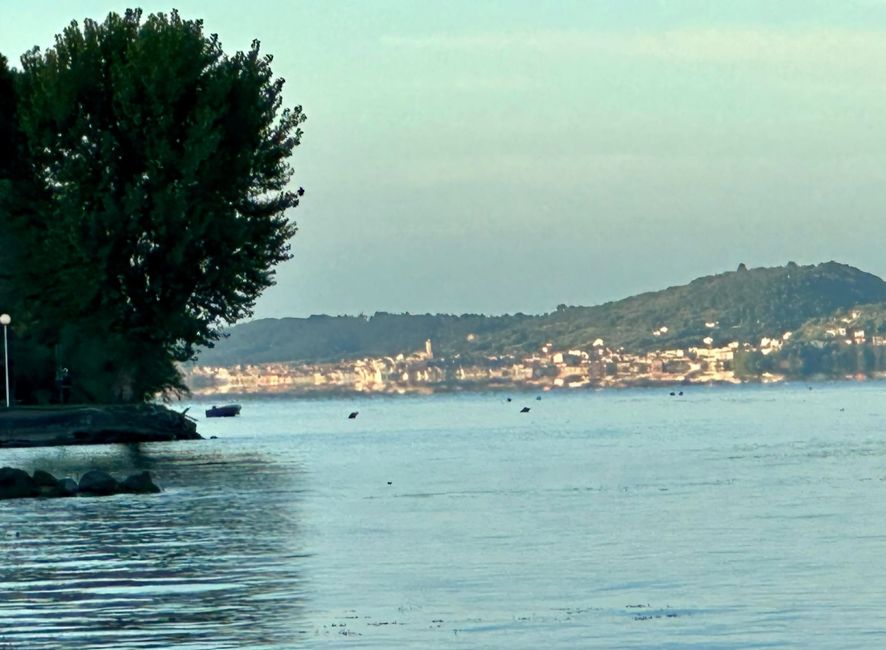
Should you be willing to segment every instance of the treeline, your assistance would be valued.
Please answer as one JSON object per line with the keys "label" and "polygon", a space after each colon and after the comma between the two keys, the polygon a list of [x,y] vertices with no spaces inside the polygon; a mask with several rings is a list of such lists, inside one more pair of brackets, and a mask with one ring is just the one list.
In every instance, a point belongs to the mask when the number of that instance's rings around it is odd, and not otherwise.
{"label": "treeline", "polygon": [[379,312],[371,316],[312,316],[308,318],[263,319],[235,326],[214,348],[201,351],[198,362],[215,365],[231,365],[241,363],[260,363],[280,361],[321,362],[355,358],[389,356],[423,350],[427,339],[431,339],[435,355],[444,356],[482,354],[489,349],[489,342],[495,340],[495,334],[531,317],[523,315],[492,317],[474,314],[462,315],[416,315]]}
{"label": "treeline", "polygon": [[886,283],[876,276],[836,262],[828,262],[817,265],[802,266],[792,263],[782,267],[746,269],[699,278],[687,284],[594,307],[565,307],[534,322],[528,321],[507,334],[505,344],[524,349],[531,348],[544,338],[554,343],[555,347],[590,347],[597,338],[602,338],[608,346],[642,352],[656,349],[696,347],[705,337],[710,337],[715,347],[732,341],[755,342],[766,336],[781,336],[784,332],[795,330],[811,319],[831,315],[836,311],[860,304],[886,302]]}
{"label": "treeline", "polygon": [[800,342],[786,346],[778,351],[765,355],[757,351],[742,351],[736,354],[733,366],[737,377],[744,379],[756,379],[765,373],[780,374],[792,379],[799,379],[812,377],[843,378],[850,376],[859,376],[872,377],[881,373],[886,373],[886,346],[875,346],[868,343],[848,345],[840,342]]}

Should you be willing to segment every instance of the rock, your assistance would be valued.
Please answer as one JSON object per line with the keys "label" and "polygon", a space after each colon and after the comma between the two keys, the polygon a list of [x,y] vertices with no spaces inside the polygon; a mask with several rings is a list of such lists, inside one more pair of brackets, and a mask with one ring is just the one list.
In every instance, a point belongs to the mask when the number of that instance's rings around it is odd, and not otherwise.
{"label": "rock", "polygon": [[79,484],[71,478],[56,480],[50,473],[40,470],[34,472],[34,478],[23,470],[6,467],[0,469],[0,499],[30,497],[69,497],[77,495],[88,496],[106,496],[122,492],[138,494],[145,493],[159,493],[160,489],[151,479],[150,473],[146,471],[130,476],[123,482],[119,482],[106,472],[98,470],[87,471],[82,477]]}
{"label": "rock", "polygon": [[56,487],[56,496],[63,497],[75,496],[79,490],[77,482],[70,478],[65,478],[58,481]]}
{"label": "rock", "polygon": [[38,487],[30,476],[24,470],[6,467],[0,468],[0,499],[19,498],[37,496],[39,493]]}
{"label": "rock", "polygon": [[135,405],[108,405],[33,407],[18,409],[0,409],[0,448],[91,444],[130,443],[201,439],[194,421],[186,415],[156,404]]}
{"label": "rock", "polygon": [[119,484],[114,478],[105,472],[98,470],[91,470],[81,477],[79,485],[79,493],[83,495],[100,496],[110,495],[117,492]]}
{"label": "rock", "polygon": [[152,482],[149,471],[144,471],[139,474],[135,474],[128,477],[120,484],[120,491],[127,493],[158,493],[162,490]]}
{"label": "rock", "polygon": [[54,488],[57,486],[58,480],[48,472],[41,470],[36,470],[33,475],[33,480],[36,485],[40,487],[45,487]]}

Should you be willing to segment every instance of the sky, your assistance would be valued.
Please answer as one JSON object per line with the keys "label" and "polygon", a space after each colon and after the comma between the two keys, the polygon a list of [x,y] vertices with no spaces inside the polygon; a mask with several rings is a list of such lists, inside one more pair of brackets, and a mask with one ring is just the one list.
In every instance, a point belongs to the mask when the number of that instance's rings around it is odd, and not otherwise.
{"label": "sky", "polygon": [[[304,139],[293,158],[294,183],[307,189],[302,204],[289,215],[299,225],[291,260],[277,268],[277,283],[257,301],[255,317],[388,312],[433,313],[543,313],[561,304],[590,305],[687,282],[696,277],[735,269],[741,261],[751,267],[838,260],[886,277],[886,0],[687,0],[417,1],[179,0],[173,5],[143,1],[145,13],[177,8],[185,18],[201,18],[229,52],[246,48],[254,38],[274,57],[273,71],[285,79],[284,102],[305,109]],[[128,5],[100,0],[0,0],[0,51],[14,62],[28,48],[51,46],[54,35],[73,19],[101,18]]]}

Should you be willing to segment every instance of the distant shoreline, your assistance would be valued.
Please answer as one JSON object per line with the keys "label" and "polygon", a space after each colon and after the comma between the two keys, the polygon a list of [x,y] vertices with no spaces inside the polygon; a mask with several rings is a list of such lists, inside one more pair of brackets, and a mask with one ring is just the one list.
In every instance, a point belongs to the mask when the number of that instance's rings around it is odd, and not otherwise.
{"label": "distant shoreline", "polygon": [[246,399],[299,399],[373,397],[403,397],[466,394],[483,394],[531,396],[574,394],[593,392],[615,392],[635,389],[671,391],[715,387],[729,387],[739,389],[746,387],[781,386],[811,386],[825,384],[866,384],[883,382],[886,378],[878,377],[859,378],[855,377],[842,378],[822,376],[808,379],[796,378],[783,379],[776,381],[746,380],[738,383],[729,381],[694,382],[668,382],[660,381],[638,382],[622,385],[591,385],[578,388],[554,387],[543,388],[523,385],[489,385],[481,387],[451,387],[429,390],[425,387],[414,390],[390,391],[366,391],[338,389],[299,391],[256,391],[213,393],[191,393],[190,401],[206,404],[220,404]]}

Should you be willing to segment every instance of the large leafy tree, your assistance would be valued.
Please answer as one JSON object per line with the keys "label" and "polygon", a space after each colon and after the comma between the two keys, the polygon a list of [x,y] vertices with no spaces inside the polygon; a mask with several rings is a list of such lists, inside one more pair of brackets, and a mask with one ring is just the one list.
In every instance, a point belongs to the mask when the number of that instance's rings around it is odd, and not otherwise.
{"label": "large leafy tree", "polygon": [[46,52],[35,49],[25,54],[15,80],[16,141],[18,162],[27,165],[27,179],[0,185],[0,217],[22,258],[12,283],[31,335],[53,350],[57,363],[71,368],[81,400],[144,400],[160,391],[182,388],[174,363],[192,358],[196,348],[217,341],[220,327],[249,315],[259,293],[273,283],[273,266],[290,257],[289,242],[296,230],[285,211],[296,206],[303,190],[292,191],[289,157],[301,138],[302,108],[282,108],[283,80],[272,76],[270,56],[260,54],[258,41],[248,51],[226,56],[216,35],[204,34],[202,22],[182,19],[177,12],[144,16],[139,9],[111,15],[102,22],[71,23]]}
{"label": "large leafy tree", "polygon": [[[0,55],[0,197],[6,197],[11,195],[11,186],[19,158],[16,151],[16,139],[15,106],[16,102],[13,72],[9,68],[6,58]],[[12,239],[8,237],[0,237],[0,278],[6,278],[6,282],[0,282],[0,310],[9,303],[8,293],[10,289],[8,279],[12,265],[11,253],[14,248]],[[0,203],[0,215],[9,208]]]}

